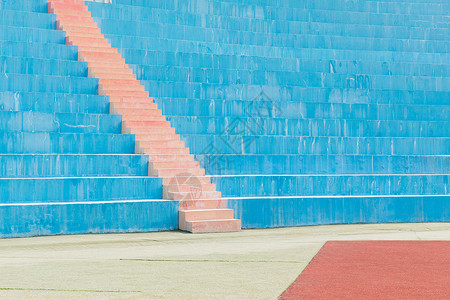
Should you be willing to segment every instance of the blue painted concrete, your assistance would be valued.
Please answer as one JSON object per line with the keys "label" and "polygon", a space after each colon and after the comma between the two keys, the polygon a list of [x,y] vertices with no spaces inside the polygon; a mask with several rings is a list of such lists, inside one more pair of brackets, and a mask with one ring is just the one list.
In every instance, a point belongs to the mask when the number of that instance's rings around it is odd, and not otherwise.
{"label": "blue painted concrete", "polygon": [[267,155],[260,155],[254,154],[246,155],[230,154],[232,155],[218,154],[202,154],[195,157],[211,174],[222,175],[263,174],[276,174],[280,175],[287,174],[445,174],[450,168],[450,156],[427,156],[419,155],[415,156],[409,155],[397,156],[393,155],[389,156],[377,155],[352,155],[348,154],[342,155],[277,155],[273,154]]}
{"label": "blue painted concrete", "polygon": [[393,196],[375,197],[319,197],[261,198],[250,198],[228,199],[229,207],[234,209],[236,213],[235,217],[242,219],[242,228],[260,228],[313,225],[365,223],[392,223],[415,222],[448,222],[450,218],[450,209],[448,205],[450,196],[405,196],[397,197]]}
{"label": "blue painted concrete", "polygon": [[[449,14],[450,6],[447,1],[346,1],[342,0],[298,1],[245,0],[173,1],[117,0],[111,5],[90,2],[89,8],[107,38],[120,52],[193,153],[211,175],[230,175],[212,177],[225,197],[241,197],[230,200],[230,207],[235,208],[245,228],[367,222],[450,221],[447,207],[450,148]],[[417,204],[429,200],[434,202],[433,208]],[[339,201],[329,195],[339,195]],[[369,207],[380,204],[371,211]]]}
{"label": "blue painted concrete", "polygon": [[[175,128],[209,174],[219,175],[214,180],[246,228],[345,223],[449,221],[450,126],[450,5],[444,0],[371,1],[321,0],[314,1],[248,0],[175,1],[115,0],[114,4],[88,3],[88,7],[113,47],[117,48]],[[47,0],[3,0],[0,4],[0,237],[58,234],[169,230],[177,228],[177,202],[157,200],[162,197],[162,180],[148,177],[148,157],[135,154],[134,136],[121,134],[122,117],[109,115],[109,98],[98,94],[98,80],[87,77],[87,64],[77,61],[77,47],[65,45],[65,33],[56,30],[56,17],[47,13]]]}
{"label": "blue painted concrete", "polygon": [[85,202],[81,203],[45,203],[29,205],[7,204],[0,204],[0,238],[23,237],[41,235],[76,234],[93,233],[112,233],[141,232],[171,230],[178,228],[178,202],[163,200],[148,200],[144,201],[121,201],[110,203]]}
{"label": "blue painted concrete", "polygon": [[73,176],[77,177],[90,176],[148,176],[148,167],[149,157],[144,155],[128,154],[115,155],[113,154],[88,154],[84,155],[74,154],[0,154],[0,177],[12,178],[35,177],[66,177]]}
{"label": "blue painted concrete", "polygon": [[172,230],[178,228],[178,202],[162,200],[162,178],[148,177],[148,156],[135,154],[135,142],[134,135],[121,135],[122,116],[109,114],[109,97],[98,95],[98,79],[88,78],[87,63],[77,61],[78,57],[77,47],[65,45],[65,33],[56,29],[56,17],[47,13],[47,0],[6,0],[0,2],[0,207],[0,238],[41,235]]}
{"label": "blue painted concrete", "polygon": [[38,92],[10,92],[0,92],[0,107],[1,111],[34,111],[46,113],[82,113],[105,114],[109,114],[109,98],[105,96],[92,95],[72,94]]}
{"label": "blue painted concrete", "polygon": [[72,60],[74,61],[78,59],[77,47],[58,44],[34,43],[11,41],[4,41],[0,40],[0,55],[5,56],[21,57],[34,58],[53,59]]}

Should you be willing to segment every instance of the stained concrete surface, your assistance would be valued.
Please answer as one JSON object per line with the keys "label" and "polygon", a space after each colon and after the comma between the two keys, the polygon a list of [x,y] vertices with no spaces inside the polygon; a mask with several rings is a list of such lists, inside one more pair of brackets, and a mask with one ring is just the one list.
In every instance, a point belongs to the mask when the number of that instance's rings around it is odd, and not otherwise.
{"label": "stained concrete surface", "polygon": [[427,223],[423,224],[389,224],[317,226],[243,231],[236,233],[194,235],[181,232],[58,236],[0,240],[0,299],[206,299],[276,299],[301,272],[326,241],[331,240],[450,240],[450,223]]}

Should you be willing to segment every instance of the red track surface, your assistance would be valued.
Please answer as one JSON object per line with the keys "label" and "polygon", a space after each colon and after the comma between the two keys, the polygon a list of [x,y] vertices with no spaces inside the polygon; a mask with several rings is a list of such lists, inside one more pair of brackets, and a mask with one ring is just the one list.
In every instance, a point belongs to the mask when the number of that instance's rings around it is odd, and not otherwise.
{"label": "red track surface", "polygon": [[280,299],[420,299],[450,299],[450,242],[445,241],[332,241],[326,243],[303,272],[285,292],[281,295]]}

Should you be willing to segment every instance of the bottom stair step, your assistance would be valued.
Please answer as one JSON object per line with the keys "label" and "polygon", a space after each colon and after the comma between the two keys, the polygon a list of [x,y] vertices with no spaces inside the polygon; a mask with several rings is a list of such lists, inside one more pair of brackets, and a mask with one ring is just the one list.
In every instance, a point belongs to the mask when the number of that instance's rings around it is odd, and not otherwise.
{"label": "bottom stair step", "polygon": [[192,221],[186,222],[186,229],[185,230],[194,233],[209,233],[236,232],[241,230],[241,220],[235,219],[221,219],[219,220],[212,220],[196,221]]}
{"label": "bottom stair step", "polygon": [[234,213],[232,209],[223,209],[206,209],[184,210],[179,210],[180,219],[180,223],[191,221],[197,221],[201,220],[206,221],[206,220],[229,219],[233,219],[233,215]]}

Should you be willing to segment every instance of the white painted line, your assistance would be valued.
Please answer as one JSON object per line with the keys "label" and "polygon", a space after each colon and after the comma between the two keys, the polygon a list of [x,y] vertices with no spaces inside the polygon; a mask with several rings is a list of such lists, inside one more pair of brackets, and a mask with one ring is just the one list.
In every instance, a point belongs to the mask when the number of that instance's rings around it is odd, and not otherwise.
{"label": "white painted line", "polygon": [[236,200],[243,199],[241,200],[252,199],[310,199],[319,198],[324,199],[329,198],[333,199],[338,198],[336,199],[343,198],[408,198],[413,197],[417,198],[418,197],[422,198],[441,197],[450,197],[450,193],[449,195],[341,195],[335,196],[337,195],[333,195],[325,196],[327,195],[313,196],[300,196],[302,195],[294,196],[264,196],[242,197],[222,197],[225,199],[232,200]]}
{"label": "white painted line", "polygon": [[180,202],[175,200],[155,199],[148,199],[146,200],[126,200],[104,201],[93,201],[85,202],[87,201],[81,202],[55,202],[41,203],[43,202],[35,203],[10,203],[0,204],[0,207],[13,206],[40,206],[63,205],[90,205],[113,204],[119,204],[124,203],[122,204],[133,203],[140,203],[163,202]]}

